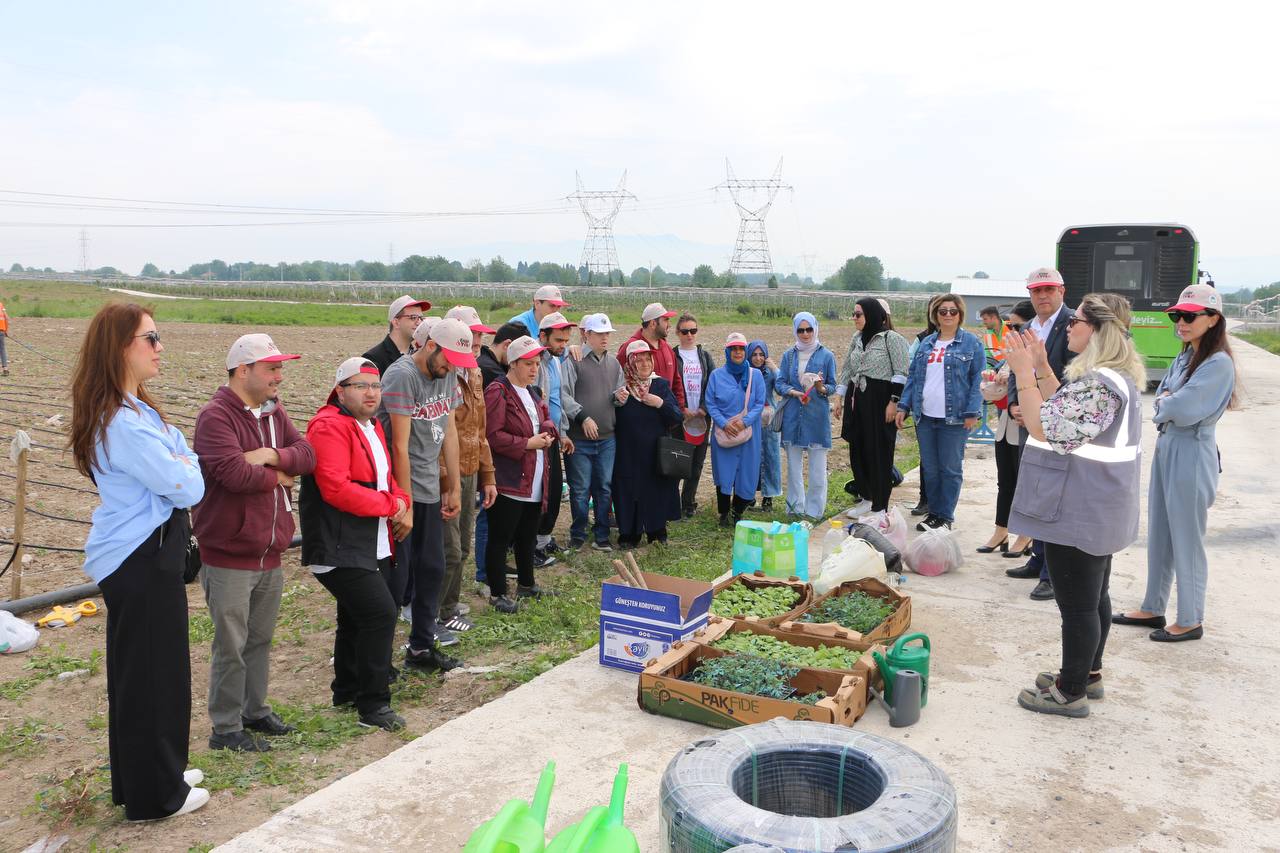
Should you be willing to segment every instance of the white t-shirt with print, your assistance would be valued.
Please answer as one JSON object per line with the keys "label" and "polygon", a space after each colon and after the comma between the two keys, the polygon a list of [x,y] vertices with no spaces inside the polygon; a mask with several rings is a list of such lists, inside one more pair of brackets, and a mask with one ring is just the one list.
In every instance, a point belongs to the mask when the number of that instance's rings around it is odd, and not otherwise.
{"label": "white t-shirt with print", "polygon": [[928,417],[946,418],[946,407],[944,362],[947,348],[956,340],[953,338],[946,341],[937,340],[928,356],[923,394],[923,414]]}
{"label": "white t-shirt with print", "polygon": [[[536,460],[531,493],[528,498],[509,495],[512,499],[527,502],[541,502],[543,487],[542,483],[545,460],[545,451],[540,449],[536,451]],[[540,432],[540,420],[538,410],[530,392],[527,387],[512,385],[519,397],[532,424],[533,433],[536,437]]]}

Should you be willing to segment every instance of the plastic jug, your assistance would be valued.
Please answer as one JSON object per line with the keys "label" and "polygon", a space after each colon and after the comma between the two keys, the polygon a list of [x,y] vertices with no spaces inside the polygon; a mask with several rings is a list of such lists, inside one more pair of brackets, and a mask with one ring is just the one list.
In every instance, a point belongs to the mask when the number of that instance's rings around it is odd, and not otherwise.
{"label": "plastic jug", "polygon": [[508,801],[499,811],[495,817],[484,823],[473,832],[464,848],[464,853],[545,853],[545,824],[548,805],[555,778],[555,762],[548,762],[541,774],[531,804],[515,799]]}
{"label": "plastic jug", "polygon": [[905,669],[899,671],[894,679],[895,684],[896,700],[892,705],[873,687],[869,686],[869,690],[890,716],[890,727],[906,727],[912,725],[919,720],[923,694],[923,684],[919,674],[913,670]]}
{"label": "plastic jug", "polygon": [[830,591],[844,582],[870,577],[884,579],[886,572],[884,556],[866,541],[855,537],[846,537],[838,549],[828,559],[824,560],[817,578],[811,580],[815,593],[820,595]]}
{"label": "plastic jug", "polygon": [[[920,674],[922,684],[921,697],[921,707],[927,705],[929,675],[930,642],[928,636],[919,632],[905,635],[895,642],[886,656],[877,651],[872,651],[873,658],[884,677],[885,687],[885,697],[888,702],[894,703],[894,682],[899,671],[911,670]],[[922,646],[907,648],[905,644],[917,640],[922,641]]]}
{"label": "plastic jug", "polygon": [[621,764],[615,777],[609,807],[598,806],[590,809],[579,823],[569,826],[558,834],[546,848],[546,853],[639,853],[640,849],[634,834],[622,824],[628,778],[628,764]]}
{"label": "plastic jug", "polygon": [[832,518],[823,538],[822,551],[823,562],[839,549],[841,545],[847,537],[843,522],[837,518]]}

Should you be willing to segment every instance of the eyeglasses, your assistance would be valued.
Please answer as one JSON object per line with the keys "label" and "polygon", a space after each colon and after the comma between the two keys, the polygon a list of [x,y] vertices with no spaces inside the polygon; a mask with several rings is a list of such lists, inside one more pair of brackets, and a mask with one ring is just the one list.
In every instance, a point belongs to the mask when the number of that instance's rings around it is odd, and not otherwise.
{"label": "eyeglasses", "polygon": [[1076,316],[1071,316],[1073,317],[1068,318],[1067,325],[1069,329],[1078,323],[1088,323],[1088,320],[1084,318]]}
{"label": "eyeglasses", "polygon": [[953,307],[943,307],[937,309],[936,313],[940,316],[960,316],[960,309]]}
{"label": "eyeglasses", "polygon": [[861,311],[853,311],[852,317],[856,319],[858,318],[862,318],[866,315]]}
{"label": "eyeglasses", "polygon": [[381,390],[382,383],[366,383],[368,382],[354,383],[347,382],[340,384],[340,387],[349,388],[353,388],[359,392],[363,393],[372,390]]}
{"label": "eyeglasses", "polygon": [[688,328],[678,329],[678,333],[682,335],[696,335],[699,330],[697,326],[692,328]]}
{"label": "eyeglasses", "polygon": [[798,334],[810,334],[815,330],[811,327],[800,327],[796,330]]}
{"label": "eyeglasses", "polygon": [[1171,311],[1166,313],[1172,323],[1177,323],[1179,322],[1187,324],[1195,323],[1196,318],[1202,316],[1210,316],[1208,311],[1191,312],[1185,311]]}
{"label": "eyeglasses", "polygon": [[143,334],[133,336],[136,338],[143,338],[147,339],[153,349],[158,348],[161,339],[159,333],[153,330]]}
{"label": "eyeglasses", "polygon": [[1016,332],[1020,332],[1023,328],[1025,324],[1019,323],[1005,323],[1008,330]]}
{"label": "eyeglasses", "polygon": [[420,314],[400,314],[397,319],[406,319],[416,323],[420,323],[424,319],[424,315],[419,313]]}

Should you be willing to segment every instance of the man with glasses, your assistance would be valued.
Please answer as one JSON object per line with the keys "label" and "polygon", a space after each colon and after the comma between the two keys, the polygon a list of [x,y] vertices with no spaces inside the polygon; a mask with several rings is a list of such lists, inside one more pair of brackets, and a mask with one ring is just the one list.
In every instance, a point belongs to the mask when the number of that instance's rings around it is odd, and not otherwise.
{"label": "man with glasses", "polygon": [[[1064,304],[1065,286],[1059,270],[1041,267],[1031,272],[1027,279],[1027,287],[1036,316],[1024,328],[1033,332],[1044,342],[1049,364],[1060,383],[1066,367],[1075,354],[1067,348],[1067,330],[1075,310]],[[1054,594],[1044,556],[1044,542],[1035,539],[1032,544],[1032,556],[1023,566],[1005,571],[1009,577],[1024,579],[1038,577],[1039,582],[1030,594],[1031,600],[1044,601],[1053,600]],[[1011,381],[1009,391],[1009,412],[1022,428],[1022,420],[1016,384]]]}
{"label": "man with glasses", "polygon": [[425,300],[416,300],[408,295],[403,295],[392,302],[388,310],[388,333],[380,343],[365,353],[362,357],[373,362],[381,374],[395,361],[408,352],[415,330],[424,318],[424,312],[430,309],[431,303]]}
{"label": "man with glasses", "polygon": [[681,510],[684,518],[691,518],[697,510],[697,492],[708,449],[707,433],[709,425],[708,413],[704,405],[704,391],[715,365],[711,355],[704,350],[697,340],[699,330],[696,318],[687,311],[677,319],[678,355],[677,382],[672,385],[681,389],[678,398],[687,401],[682,406],[685,423],[686,440],[694,444],[691,476],[683,481],[681,496]]}

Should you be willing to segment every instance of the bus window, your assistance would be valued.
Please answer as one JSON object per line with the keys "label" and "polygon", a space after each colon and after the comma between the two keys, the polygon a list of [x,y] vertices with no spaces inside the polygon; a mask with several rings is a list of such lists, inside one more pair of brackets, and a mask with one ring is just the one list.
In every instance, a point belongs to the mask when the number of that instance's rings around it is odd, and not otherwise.
{"label": "bus window", "polygon": [[1111,259],[1106,261],[1104,275],[1104,282],[1103,291],[1108,292],[1119,292],[1138,293],[1142,288],[1142,262],[1138,260],[1127,260]]}

